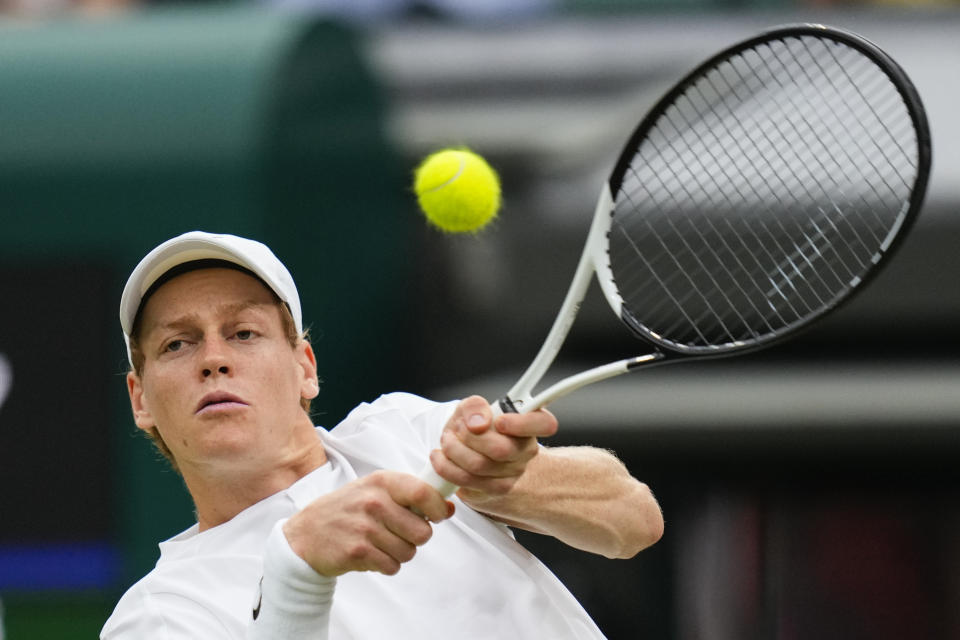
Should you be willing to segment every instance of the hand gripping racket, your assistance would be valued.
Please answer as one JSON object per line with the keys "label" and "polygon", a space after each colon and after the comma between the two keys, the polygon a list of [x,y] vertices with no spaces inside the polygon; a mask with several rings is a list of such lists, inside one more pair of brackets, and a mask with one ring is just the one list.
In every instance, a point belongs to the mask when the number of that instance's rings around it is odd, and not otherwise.
{"label": "hand gripping racket", "polygon": [[[722,51],[689,73],[658,102],[633,132],[601,192],[580,262],[554,324],[534,361],[495,407],[504,412],[533,411],[578,388],[649,364],[741,353],[779,341],[832,311],[863,287],[889,257],[910,226],[922,204],[931,164],[930,132],[919,96],[905,72],[882,50],[855,34],[819,25],[793,25],[772,30]],[[558,354],[594,275],[612,309],[635,336],[647,343],[650,352],[590,369],[562,380],[537,394],[533,390]],[[420,477],[448,496],[457,488],[439,477],[428,462]]]}

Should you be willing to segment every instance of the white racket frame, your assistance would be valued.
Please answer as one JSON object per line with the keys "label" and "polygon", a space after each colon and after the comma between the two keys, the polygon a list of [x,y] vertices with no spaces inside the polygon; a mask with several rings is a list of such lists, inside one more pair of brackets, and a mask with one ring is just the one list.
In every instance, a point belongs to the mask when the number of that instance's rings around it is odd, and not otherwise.
{"label": "white racket frame", "polygon": [[609,183],[605,183],[600,194],[586,242],[571,283],[557,316],[541,348],[525,372],[499,403],[501,410],[509,408],[521,414],[536,410],[584,386],[628,372],[633,367],[664,358],[660,351],[643,356],[627,358],[592,368],[561,380],[534,396],[533,389],[541,380],[557,356],[575,320],[585,296],[595,275],[605,298],[617,317],[621,317],[623,300],[616,286],[610,264],[608,250],[614,203]]}

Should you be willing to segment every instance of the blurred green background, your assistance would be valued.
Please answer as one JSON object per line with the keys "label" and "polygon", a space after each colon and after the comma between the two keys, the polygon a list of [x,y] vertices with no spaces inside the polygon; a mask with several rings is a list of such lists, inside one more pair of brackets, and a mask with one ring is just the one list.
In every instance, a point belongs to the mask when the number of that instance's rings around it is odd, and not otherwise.
{"label": "blurred green background", "polygon": [[[22,495],[34,486],[30,501],[4,500],[0,540],[11,555],[72,548],[103,565],[91,586],[76,594],[59,588],[54,578],[1,579],[10,638],[94,637],[122,589],[153,566],[158,541],[191,524],[191,506],[179,480],[133,432],[122,377],[125,357],[114,310],[127,273],[148,250],[164,239],[195,228],[252,236],[267,242],[297,276],[306,316],[313,325],[326,396],[318,404],[318,422],[328,424],[373,390],[385,388],[407,345],[389,344],[373,330],[384,310],[403,308],[411,227],[405,209],[405,175],[383,132],[383,99],[358,48],[356,33],[333,22],[244,7],[140,8],[94,19],[71,15],[49,20],[0,22],[0,181],[2,185],[0,259],[6,312],[57,300],[42,321],[5,335],[0,347],[13,363],[15,384],[1,416],[3,459],[35,460],[17,473],[12,464],[5,465],[4,484]],[[86,387],[76,398],[60,396],[23,361],[55,362],[62,384]],[[72,513],[67,521],[43,516],[31,527],[32,512],[79,503],[112,504],[98,516]],[[69,283],[66,273],[94,273],[102,282]],[[49,465],[49,437],[64,451],[57,465]],[[116,553],[90,553],[89,544],[108,542]],[[71,335],[59,349],[52,349],[48,333]],[[36,406],[46,394],[55,408],[47,414]],[[407,330],[403,315],[389,320],[398,332]],[[37,270],[63,270],[37,282]],[[77,354],[75,342],[87,342],[88,350]],[[360,369],[357,360],[378,364]]]}

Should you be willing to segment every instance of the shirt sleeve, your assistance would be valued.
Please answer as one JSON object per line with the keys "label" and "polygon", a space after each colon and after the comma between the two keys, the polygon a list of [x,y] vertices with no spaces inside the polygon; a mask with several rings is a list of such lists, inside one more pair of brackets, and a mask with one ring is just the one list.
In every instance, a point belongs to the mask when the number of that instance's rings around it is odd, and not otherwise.
{"label": "shirt sleeve", "polygon": [[264,570],[258,602],[254,603],[252,619],[247,635],[247,640],[285,640],[291,638],[306,640],[326,640],[328,636],[331,609],[336,580],[317,573],[291,549],[281,527],[287,520],[281,520],[274,527],[268,539],[264,559]]}
{"label": "shirt sleeve", "polygon": [[144,589],[132,589],[123,598],[101,632],[100,640],[194,640],[200,638],[215,640],[228,640],[233,636],[217,617],[196,601],[178,594],[165,592],[154,593]]}
{"label": "shirt sleeve", "polygon": [[[331,439],[326,443],[350,457],[361,476],[376,468],[387,468],[416,473],[423,467],[430,451],[439,446],[441,432],[457,405],[456,401],[439,403],[406,393],[393,393],[382,396],[372,403],[360,405],[330,432]],[[364,463],[369,463],[365,469]]]}

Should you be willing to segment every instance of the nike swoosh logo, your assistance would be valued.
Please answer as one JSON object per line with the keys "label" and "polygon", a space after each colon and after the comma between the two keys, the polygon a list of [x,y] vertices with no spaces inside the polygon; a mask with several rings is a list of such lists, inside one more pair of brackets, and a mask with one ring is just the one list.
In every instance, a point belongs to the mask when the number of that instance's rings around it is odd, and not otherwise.
{"label": "nike swoosh logo", "polygon": [[255,606],[253,609],[252,614],[253,620],[257,620],[261,609],[262,601],[262,586],[263,578],[261,577],[258,587],[258,598]]}

